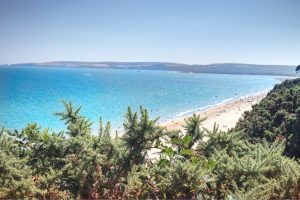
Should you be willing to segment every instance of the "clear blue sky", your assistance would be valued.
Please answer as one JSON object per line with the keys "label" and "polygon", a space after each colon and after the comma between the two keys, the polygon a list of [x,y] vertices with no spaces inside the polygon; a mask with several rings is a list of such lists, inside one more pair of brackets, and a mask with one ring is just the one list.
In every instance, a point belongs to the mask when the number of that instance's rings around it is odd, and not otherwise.
{"label": "clear blue sky", "polygon": [[40,62],[73,60],[78,61],[163,61],[193,64],[200,64],[232,62],[271,64],[300,64],[300,0],[146,0],[100,0],[96,1],[88,0],[0,0],[0,63]]}

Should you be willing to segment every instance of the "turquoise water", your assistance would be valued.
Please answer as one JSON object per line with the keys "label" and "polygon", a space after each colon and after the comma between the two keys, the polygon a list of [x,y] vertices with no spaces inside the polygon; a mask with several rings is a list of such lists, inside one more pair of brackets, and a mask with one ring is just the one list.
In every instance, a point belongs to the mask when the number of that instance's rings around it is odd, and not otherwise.
{"label": "turquoise water", "polygon": [[200,109],[235,98],[251,94],[263,90],[272,88],[278,82],[275,77],[269,76],[241,75],[209,74],[195,74],[164,71],[147,71],[108,69],[103,69],[81,68],[77,69],[71,68],[38,68],[27,66],[21,67],[10,67],[0,68],[0,126],[4,126],[11,129],[19,129],[25,126],[29,122],[38,122],[39,125],[57,130],[63,129],[64,125],[53,113],[58,111],[62,111],[63,107],[59,100],[70,100],[76,105],[83,105],[82,114],[90,118],[95,122],[92,129],[97,130],[98,120],[101,115],[104,120],[110,120],[113,128],[120,128],[123,122],[124,116],[128,106],[132,106],[135,110],[141,105],[148,108],[152,117],[160,116],[160,121],[184,115],[196,110]]}

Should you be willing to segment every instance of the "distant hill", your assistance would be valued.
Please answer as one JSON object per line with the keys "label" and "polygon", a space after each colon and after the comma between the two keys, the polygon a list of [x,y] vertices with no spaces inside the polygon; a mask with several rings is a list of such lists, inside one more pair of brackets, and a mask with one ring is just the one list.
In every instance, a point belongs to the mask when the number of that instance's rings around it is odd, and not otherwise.
{"label": "distant hill", "polygon": [[191,65],[178,63],[160,62],[87,62],[65,61],[60,62],[55,62],[35,63],[15,64],[18,65],[31,65],[36,66],[59,67],[78,67],[101,68],[129,69],[142,70],[157,70],[174,71],[200,73],[209,73],[232,74],[241,74],[270,75],[274,75],[295,76],[295,66],[283,65],[263,65],[251,64],[229,63],[214,64],[204,65]]}

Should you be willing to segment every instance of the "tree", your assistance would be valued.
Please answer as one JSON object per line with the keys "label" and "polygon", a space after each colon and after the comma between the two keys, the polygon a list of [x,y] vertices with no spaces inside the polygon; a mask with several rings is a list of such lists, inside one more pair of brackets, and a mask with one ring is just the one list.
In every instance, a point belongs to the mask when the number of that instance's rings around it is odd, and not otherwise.
{"label": "tree", "polygon": [[255,144],[251,144],[244,140],[246,148],[241,151],[232,151],[232,155],[229,155],[225,150],[216,152],[214,156],[213,156],[217,163],[214,170],[216,183],[216,199],[296,199],[300,199],[297,197],[299,190],[299,182],[300,170],[299,165],[296,161],[283,156],[284,148],[284,143],[280,142],[275,142],[271,144],[264,142]]}
{"label": "tree", "polygon": [[186,125],[184,127],[186,130],[188,135],[192,137],[192,140],[188,146],[188,148],[192,148],[194,144],[202,140],[203,139],[205,130],[200,128],[202,123],[206,118],[201,118],[200,115],[193,114],[193,116],[186,119],[185,120]]}
{"label": "tree", "polygon": [[67,126],[68,131],[67,134],[69,134],[71,136],[83,135],[88,133],[90,132],[92,123],[89,122],[85,117],[81,116],[78,115],[81,109],[81,106],[76,109],[74,109],[72,103],[70,102],[62,101],[63,105],[64,104],[66,111],[67,112],[59,112],[55,113],[55,115],[60,116],[60,120],[65,121],[65,123]]}
{"label": "tree", "polygon": [[300,65],[298,65],[295,70],[297,74],[300,70]]}
{"label": "tree", "polygon": [[155,142],[159,140],[163,136],[164,128],[157,125],[158,118],[153,120],[149,119],[148,111],[142,107],[140,107],[140,118],[136,112],[132,112],[131,108],[129,107],[127,112],[126,117],[124,124],[125,133],[122,139],[125,148],[127,152],[127,158],[124,164],[128,171],[131,167],[131,166],[140,164],[144,163],[145,158],[147,154],[147,151],[154,147]]}

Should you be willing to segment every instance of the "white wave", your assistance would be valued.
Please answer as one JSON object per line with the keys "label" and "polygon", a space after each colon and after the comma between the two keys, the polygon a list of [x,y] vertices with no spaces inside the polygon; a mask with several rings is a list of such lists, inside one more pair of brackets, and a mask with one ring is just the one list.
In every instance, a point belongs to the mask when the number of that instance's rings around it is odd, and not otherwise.
{"label": "white wave", "polygon": [[175,117],[179,117],[187,115],[192,113],[196,110],[186,110],[188,111],[184,111],[179,113],[175,115]]}
{"label": "white wave", "polygon": [[172,120],[172,119],[182,117],[187,116],[196,112],[203,111],[207,110],[211,108],[225,104],[239,99],[244,99],[252,96],[256,96],[259,95],[264,94],[270,91],[273,88],[269,88],[267,89],[261,90],[256,92],[250,93],[246,95],[240,96],[237,94],[233,97],[221,100],[222,101],[218,101],[212,104],[207,105],[202,107],[197,108],[183,111],[179,113],[174,115],[173,117],[169,117],[165,119],[161,119],[160,121],[162,122]]}

